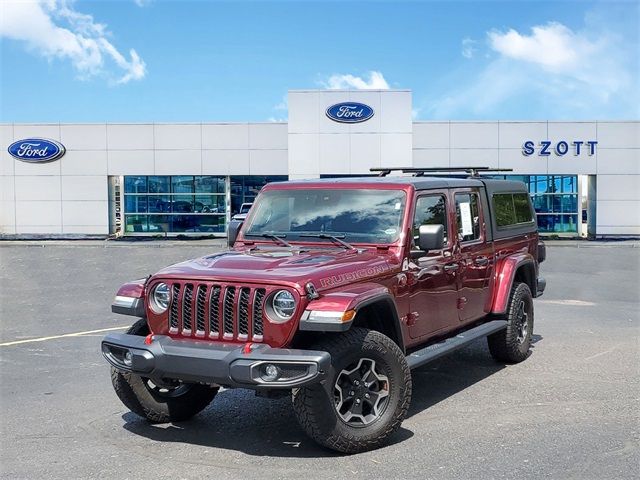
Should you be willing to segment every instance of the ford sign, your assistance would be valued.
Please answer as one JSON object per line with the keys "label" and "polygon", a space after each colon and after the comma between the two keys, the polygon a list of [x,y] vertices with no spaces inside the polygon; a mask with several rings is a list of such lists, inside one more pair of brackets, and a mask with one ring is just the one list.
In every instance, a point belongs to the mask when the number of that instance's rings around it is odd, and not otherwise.
{"label": "ford sign", "polygon": [[367,105],[355,102],[343,102],[330,106],[326,111],[327,117],[334,121],[344,123],[358,123],[363,122],[371,118],[374,114],[374,110]]}
{"label": "ford sign", "polygon": [[10,155],[19,160],[31,163],[41,163],[53,161],[63,156],[66,151],[63,145],[53,140],[38,138],[29,138],[12,143],[8,148]]}

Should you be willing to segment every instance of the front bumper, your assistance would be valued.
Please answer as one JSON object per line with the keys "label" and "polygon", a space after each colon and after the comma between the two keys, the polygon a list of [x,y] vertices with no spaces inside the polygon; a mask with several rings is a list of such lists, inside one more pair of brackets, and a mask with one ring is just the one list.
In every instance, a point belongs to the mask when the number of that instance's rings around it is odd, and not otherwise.
{"label": "front bumper", "polygon": [[[147,344],[144,337],[132,335],[114,333],[106,336],[102,342],[102,352],[109,363],[119,370],[133,373],[156,380],[161,383],[165,380],[180,380],[186,382],[213,384],[254,389],[293,388],[320,382],[325,378],[330,366],[330,356],[328,352],[272,348],[263,344],[251,344],[251,350],[246,349],[244,345],[225,343],[213,343],[195,340],[175,340],[165,335],[154,335],[152,341]],[[274,365],[279,373],[278,379],[272,379],[266,373],[267,365]]]}

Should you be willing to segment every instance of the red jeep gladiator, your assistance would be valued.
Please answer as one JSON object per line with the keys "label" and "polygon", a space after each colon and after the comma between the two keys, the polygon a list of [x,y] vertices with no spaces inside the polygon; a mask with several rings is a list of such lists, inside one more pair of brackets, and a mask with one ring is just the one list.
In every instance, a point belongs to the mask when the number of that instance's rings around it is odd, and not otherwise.
{"label": "red jeep gladiator", "polygon": [[[102,352],[112,366],[112,382],[118,396],[129,409],[153,422],[181,421],[196,415],[213,400],[220,387],[253,389],[262,395],[290,394],[296,418],[308,435],[327,448],[350,453],[379,447],[400,427],[410,403],[412,388],[411,370],[485,336],[491,353],[498,362],[517,363],[529,356],[534,324],[533,298],[541,295],[546,283],[539,275],[539,264],[545,257],[545,245],[539,240],[534,211],[524,183],[480,177],[487,167],[468,169],[469,177],[424,176],[430,169],[378,169],[379,177],[328,179],[272,183],[263,188],[244,222],[230,222],[228,233],[230,250],[170,266],[145,279],[121,286],[111,310],[140,318],[126,334],[108,334],[102,342]],[[393,170],[401,170],[405,176],[387,176]]]}

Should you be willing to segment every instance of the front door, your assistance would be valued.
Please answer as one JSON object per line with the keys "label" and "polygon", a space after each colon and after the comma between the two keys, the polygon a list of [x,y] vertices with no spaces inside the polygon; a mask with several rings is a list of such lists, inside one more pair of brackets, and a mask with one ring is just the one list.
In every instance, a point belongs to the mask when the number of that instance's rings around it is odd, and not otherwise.
{"label": "front door", "polygon": [[467,323],[479,319],[487,314],[487,297],[489,293],[490,278],[493,272],[493,247],[486,237],[486,223],[480,201],[480,192],[476,189],[455,190],[454,195],[456,214],[456,228],[458,248],[457,262],[459,266],[458,279],[458,314],[460,323]]}
{"label": "front door", "polygon": [[[412,228],[412,243],[411,252],[406,271],[409,294],[409,313],[407,321],[411,338],[416,338],[437,333],[453,328],[459,324],[457,309],[457,268],[454,263],[453,250],[456,239],[452,229],[452,220],[450,200],[446,191],[431,192],[417,197]],[[441,224],[445,228],[445,241],[443,250],[424,252],[417,248],[419,225]]]}

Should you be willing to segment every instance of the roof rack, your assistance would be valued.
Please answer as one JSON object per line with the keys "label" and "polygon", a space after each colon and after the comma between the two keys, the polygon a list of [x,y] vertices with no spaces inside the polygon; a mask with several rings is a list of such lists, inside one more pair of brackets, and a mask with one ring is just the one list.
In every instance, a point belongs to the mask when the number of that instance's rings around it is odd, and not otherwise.
{"label": "roof rack", "polygon": [[370,172],[378,172],[378,176],[383,177],[388,175],[393,171],[399,171],[403,173],[412,173],[413,176],[420,177],[427,173],[465,172],[474,177],[478,177],[479,173],[496,172],[512,172],[514,169],[502,168],[478,167],[431,167],[427,168],[417,167],[382,167],[378,168],[370,168]]}

